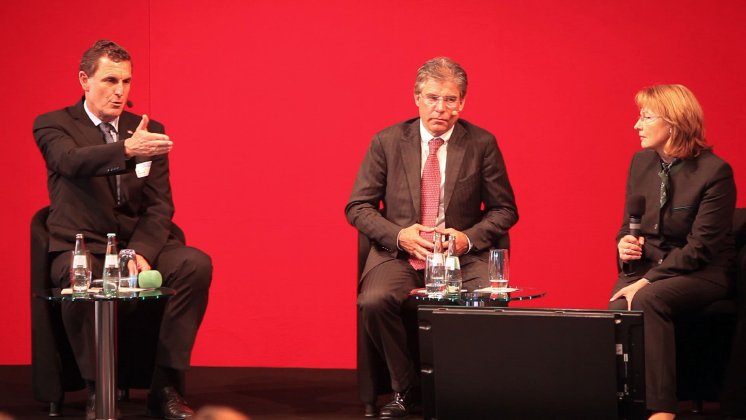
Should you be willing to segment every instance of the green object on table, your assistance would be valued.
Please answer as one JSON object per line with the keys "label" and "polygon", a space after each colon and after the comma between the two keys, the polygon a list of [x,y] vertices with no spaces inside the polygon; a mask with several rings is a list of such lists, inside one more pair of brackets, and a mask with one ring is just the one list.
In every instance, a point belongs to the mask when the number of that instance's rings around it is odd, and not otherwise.
{"label": "green object on table", "polygon": [[161,287],[162,283],[162,276],[160,272],[156,270],[146,270],[139,273],[138,279],[138,283],[139,287],[144,288],[156,288]]}

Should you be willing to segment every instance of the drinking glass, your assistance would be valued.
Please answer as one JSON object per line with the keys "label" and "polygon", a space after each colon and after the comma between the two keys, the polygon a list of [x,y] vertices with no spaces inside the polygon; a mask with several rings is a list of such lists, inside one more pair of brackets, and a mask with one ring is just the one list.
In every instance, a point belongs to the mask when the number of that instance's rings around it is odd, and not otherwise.
{"label": "drinking glass", "polygon": [[119,253],[120,275],[120,287],[129,288],[133,288],[137,287],[138,275],[135,250],[131,249],[122,249]]}
{"label": "drinking glass", "polygon": [[70,283],[72,290],[73,296],[86,296],[91,283],[92,274],[91,265],[91,256],[90,251],[84,251],[80,254],[75,254],[75,251],[70,251],[71,258],[69,274],[70,272]]}
{"label": "drinking glass", "polygon": [[493,249],[490,251],[489,262],[489,279],[491,287],[500,290],[506,289],[508,287],[509,279],[509,249]]}
{"label": "drinking glass", "polygon": [[434,253],[426,256],[426,263],[424,276],[427,295],[431,298],[442,298],[446,287],[445,278],[445,261],[442,253]]}

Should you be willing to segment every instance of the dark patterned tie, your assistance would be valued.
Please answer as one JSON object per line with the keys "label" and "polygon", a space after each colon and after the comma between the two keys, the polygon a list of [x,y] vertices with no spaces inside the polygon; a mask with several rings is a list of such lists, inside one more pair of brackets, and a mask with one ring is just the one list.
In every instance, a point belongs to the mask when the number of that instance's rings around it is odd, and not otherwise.
{"label": "dark patterned tie", "polygon": [[[440,201],[440,190],[441,180],[440,167],[437,155],[439,149],[445,142],[440,138],[434,138],[428,142],[429,152],[423,170],[421,180],[421,217],[420,224],[429,227],[434,227],[436,223],[437,219]],[[410,256],[409,263],[417,270],[425,268],[425,262]],[[420,236],[429,241],[433,241],[433,233],[420,232]]]}
{"label": "dark patterned tie", "polygon": [[[99,126],[99,128],[103,133],[107,144],[117,142],[118,137],[116,129],[110,123],[102,122]],[[116,193],[117,205],[121,204],[121,182],[120,175],[115,175],[116,183]]]}
{"label": "dark patterned tie", "polygon": [[674,159],[671,163],[668,163],[661,161],[661,169],[658,174],[661,180],[660,189],[660,208],[663,208],[667,201],[668,197],[668,191],[670,186],[670,182],[669,178],[672,166],[678,162],[678,159]]}

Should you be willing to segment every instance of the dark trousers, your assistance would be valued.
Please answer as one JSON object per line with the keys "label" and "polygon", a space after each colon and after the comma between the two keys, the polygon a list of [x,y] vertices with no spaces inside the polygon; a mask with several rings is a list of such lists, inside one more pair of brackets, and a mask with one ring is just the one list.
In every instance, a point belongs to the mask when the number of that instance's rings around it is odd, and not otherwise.
{"label": "dark trousers", "polygon": [[[643,310],[644,322],[646,384],[646,404],[648,409],[655,412],[667,412],[676,413],[678,409],[678,401],[676,393],[676,363],[674,321],[678,314],[697,308],[719,299],[725,298],[728,294],[727,288],[704,279],[690,276],[678,276],[654,282],[640,289],[634,296],[632,302],[632,310]],[[609,303],[609,309],[627,310],[627,301],[623,298]],[[612,295],[629,283],[627,278],[620,278],[614,288]]]}
{"label": "dark trousers", "polygon": [[733,338],[733,344],[731,352],[730,360],[726,374],[723,393],[721,399],[721,411],[723,415],[741,418],[746,418],[746,304],[742,304],[739,313],[739,317],[736,331]]}
{"label": "dark trousers", "polygon": [[[207,307],[209,288],[212,276],[212,262],[208,255],[196,248],[186,246],[170,239],[155,261],[151,261],[152,268],[160,271],[163,277],[163,286],[175,289],[177,294],[168,298],[161,324],[155,359],[156,366],[180,371],[184,371],[189,368],[191,354],[197,332]],[[95,377],[95,363],[96,359],[93,305],[65,301],[62,306],[62,315],[67,335],[84,379],[92,381]],[[70,256],[68,251],[54,257],[51,267],[51,279],[61,287],[69,287],[69,274]],[[93,255],[93,278],[100,278],[103,268],[103,255]]]}
{"label": "dark trousers", "polygon": [[[363,277],[357,302],[364,327],[377,351],[386,362],[391,379],[391,386],[394,391],[401,392],[413,386],[418,385],[419,379],[409,348],[406,329],[402,319],[402,307],[410,291],[415,288],[424,286],[423,272],[414,270],[406,258],[387,261],[373,268]],[[488,286],[487,263],[481,259],[461,257],[461,265],[465,289],[470,290]]]}

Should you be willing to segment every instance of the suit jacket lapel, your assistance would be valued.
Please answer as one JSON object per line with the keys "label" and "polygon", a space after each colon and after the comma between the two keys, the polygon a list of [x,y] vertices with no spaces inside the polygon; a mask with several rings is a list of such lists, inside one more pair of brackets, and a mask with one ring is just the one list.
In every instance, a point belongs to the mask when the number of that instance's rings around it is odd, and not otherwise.
{"label": "suit jacket lapel", "polygon": [[72,108],[71,114],[77,122],[77,127],[80,129],[82,136],[75,138],[81,138],[85,143],[78,146],[99,145],[105,143],[103,134],[97,126],[96,127],[84,110],[83,99]]}
{"label": "suit jacket lapel", "polygon": [[[103,134],[99,128],[92,122],[84,108],[84,98],[71,108],[71,115],[76,121],[76,126],[80,131],[81,136],[73,136],[77,139],[76,143],[81,147],[88,146],[93,146],[105,144],[105,139]],[[114,202],[116,202],[116,182],[114,176],[106,176],[94,181],[97,182],[105,182],[111,192]]]}
{"label": "suit jacket lapel", "polygon": [[461,166],[464,160],[463,158],[465,153],[467,140],[464,129],[460,125],[456,124],[451,137],[448,142],[445,174],[444,197],[444,209],[447,210],[455,188],[456,181],[460,172]]}
{"label": "suit jacket lapel", "polygon": [[417,214],[416,220],[420,221],[421,179],[421,140],[419,130],[419,119],[411,123],[405,132],[401,144],[401,153],[402,163],[405,171],[411,197],[411,201]]}

